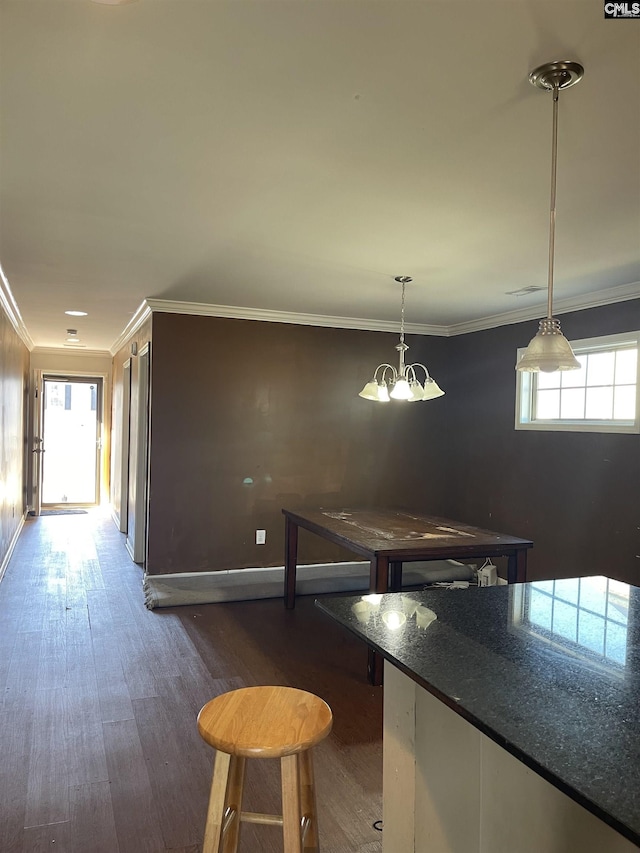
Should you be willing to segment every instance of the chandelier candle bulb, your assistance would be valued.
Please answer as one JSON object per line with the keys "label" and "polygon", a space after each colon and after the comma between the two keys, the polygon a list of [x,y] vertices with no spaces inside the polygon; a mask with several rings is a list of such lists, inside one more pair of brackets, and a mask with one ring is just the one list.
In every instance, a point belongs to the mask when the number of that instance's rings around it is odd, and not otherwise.
{"label": "chandelier candle bulb", "polygon": [[[391,399],[408,402],[412,402],[435,399],[445,394],[430,375],[426,367],[420,363],[405,365],[405,353],[409,348],[404,341],[405,325],[404,320],[405,298],[405,285],[413,280],[407,276],[398,276],[394,279],[402,285],[401,319],[399,344],[395,347],[399,354],[399,368],[387,363],[380,364],[375,370],[372,378],[366,383],[359,396],[365,399],[377,402],[387,402]],[[424,372],[424,386],[419,382],[416,375],[417,368]]]}

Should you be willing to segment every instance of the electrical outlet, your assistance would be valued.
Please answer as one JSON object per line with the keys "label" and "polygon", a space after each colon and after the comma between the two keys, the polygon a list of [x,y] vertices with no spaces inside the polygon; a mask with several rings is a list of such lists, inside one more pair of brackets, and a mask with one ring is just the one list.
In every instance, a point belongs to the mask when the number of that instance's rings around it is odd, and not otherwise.
{"label": "electrical outlet", "polygon": [[485,566],[478,571],[479,585],[482,586],[492,586],[497,584],[497,575],[496,568],[492,563],[491,565]]}
{"label": "electrical outlet", "polygon": [[262,545],[266,543],[266,530],[260,530],[259,528],[256,532],[255,540],[257,545]]}

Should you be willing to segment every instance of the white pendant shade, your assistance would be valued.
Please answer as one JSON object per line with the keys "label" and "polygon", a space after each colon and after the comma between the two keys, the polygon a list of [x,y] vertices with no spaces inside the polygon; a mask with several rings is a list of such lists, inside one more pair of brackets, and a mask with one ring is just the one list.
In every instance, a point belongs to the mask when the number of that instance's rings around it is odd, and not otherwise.
{"label": "white pendant shade", "polygon": [[409,384],[411,392],[411,396],[407,400],[410,402],[422,401],[424,399],[423,392],[423,388],[417,380],[412,380]]}
{"label": "white pendant shade", "polygon": [[390,400],[388,389],[385,382],[379,383],[376,379],[372,379],[367,383],[359,394],[359,396],[365,399],[380,402],[387,402]]}
{"label": "white pendant shade", "polygon": [[385,382],[378,385],[378,402],[389,402],[390,398],[389,393],[387,386]]}
{"label": "white pendant shade", "polygon": [[376,401],[380,400],[379,399],[378,388],[379,387],[377,381],[371,379],[364,387],[360,393],[359,391],[359,396],[365,399]]}
{"label": "white pendant shade", "polygon": [[398,378],[395,383],[390,393],[391,398],[399,400],[408,400],[412,398],[413,392],[407,380],[403,378]]}
{"label": "white pendant shade", "polygon": [[445,392],[443,391],[433,379],[430,378],[425,382],[422,399],[427,400],[434,399],[438,397],[443,396]]}
{"label": "white pendant shade", "polygon": [[560,322],[552,318],[546,318],[540,321],[539,330],[529,344],[523,355],[516,365],[517,370],[527,372],[554,372],[560,370],[566,370],[579,369],[581,365],[575,356],[569,343],[560,330]]}

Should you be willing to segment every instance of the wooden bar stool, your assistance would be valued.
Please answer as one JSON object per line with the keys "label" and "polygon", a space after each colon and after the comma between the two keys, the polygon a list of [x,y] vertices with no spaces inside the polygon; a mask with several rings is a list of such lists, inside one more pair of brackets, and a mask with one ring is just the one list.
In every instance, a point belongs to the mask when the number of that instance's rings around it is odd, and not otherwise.
{"label": "wooden bar stool", "polygon": [[[332,711],[323,700],[311,693],[294,688],[274,686],[241,688],[221,695],[208,702],[198,714],[198,730],[202,738],[217,751],[204,837],[203,853],[237,853],[241,822],[283,826],[284,853],[299,853],[319,850],[315,791],[311,748],[330,733],[332,725]],[[246,758],[281,758],[282,816],[242,811],[242,802]]]}

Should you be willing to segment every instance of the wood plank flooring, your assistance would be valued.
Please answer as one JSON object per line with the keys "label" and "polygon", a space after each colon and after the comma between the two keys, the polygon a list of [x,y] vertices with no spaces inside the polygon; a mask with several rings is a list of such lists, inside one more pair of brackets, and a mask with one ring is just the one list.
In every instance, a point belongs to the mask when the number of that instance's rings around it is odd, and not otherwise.
{"label": "wood plank flooring", "polygon": [[[365,682],[366,648],[316,610],[312,597],[299,598],[295,611],[285,611],[281,600],[188,606],[149,611],[144,606],[141,569],[130,561],[120,534],[109,517],[97,511],[84,515],[54,516],[27,520],[0,588],[0,852],[5,853],[200,853],[214,753],[197,735],[196,716],[205,701],[229,689],[256,684],[285,684],[309,690],[325,698],[334,711],[334,731],[314,751],[322,853],[380,853],[382,836],[371,824],[382,817],[382,691]],[[278,761],[248,762],[247,809],[280,812]],[[247,826],[243,828],[240,851],[282,852],[281,831],[275,827]]]}

